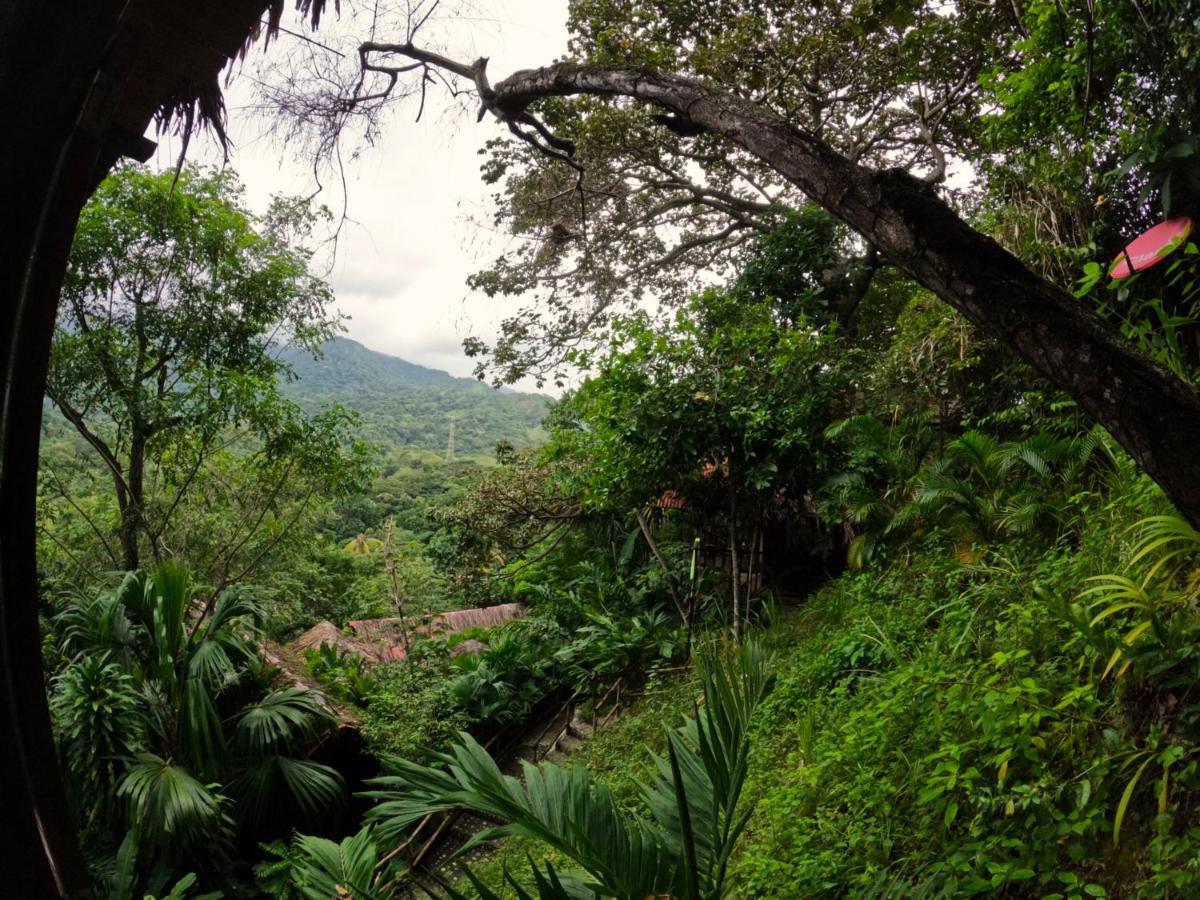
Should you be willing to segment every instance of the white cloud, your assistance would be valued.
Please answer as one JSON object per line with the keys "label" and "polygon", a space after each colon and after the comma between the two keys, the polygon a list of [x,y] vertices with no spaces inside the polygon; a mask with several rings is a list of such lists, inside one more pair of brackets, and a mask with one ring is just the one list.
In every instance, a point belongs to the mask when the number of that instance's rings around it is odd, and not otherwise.
{"label": "white cloud", "polygon": [[[474,364],[461,353],[461,341],[469,335],[492,339],[501,320],[522,305],[520,301],[491,299],[468,290],[465,278],[503,250],[501,236],[467,221],[472,217],[488,220],[490,188],[480,180],[478,149],[501,131],[490,118],[479,123],[432,86],[421,122],[394,118],[376,145],[346,165],[347,222],[341,233],[331,275],[339,309],[350,316],[347,335],[371,348],[459,375],[470,375]],[[516,69],[550,62],[566,52],[566,0],[509,0],[497,19],[459,18],[442,24],[441,41],[467,59],[481,53],[489,56],[493,81]],[[227,100],[234,146],[229,161],[243,179],[251,205],[262,209],[271,193],[305,194],[313,188],[312,170],[259,133],[260,126],[245,115],[252,87],[235,73]],[[162,167],[174,166],[179,144],[172,139],[162,139],[155,162]],[[221,156],[212,146],[193,146],[190,157],[213,163]],[[324,202],[341,207],[341,190],[326,189]],[[296,40],[281,34],[279,41]]]}

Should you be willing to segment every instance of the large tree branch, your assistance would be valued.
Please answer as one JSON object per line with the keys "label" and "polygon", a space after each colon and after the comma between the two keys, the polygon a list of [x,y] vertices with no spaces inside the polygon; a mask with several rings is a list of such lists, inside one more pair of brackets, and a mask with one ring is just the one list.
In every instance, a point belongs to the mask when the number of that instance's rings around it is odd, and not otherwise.
{"label": "large tree branch", "polygon": [[660,107],[693,126],[721,136],[755,156],[856,231],[902,270],[971,320],[1003,340],[1046,377],[1073,396],[1080,407],[1102,425],[1164,489],[1183,515],[1200,525],[1200,473],[1195,448],[1200,445],[1200,398],[1167,370],[1144,357],[1065,290],[1041,278],[987,236],[973,229],[920,181],[897,171],[875,171],[853,163],[819,139],[764,107],[690,78],[640,68],[570,63],[519,71],[492,87],[487,84],[481,61],[467,66],[400,44],[388,49],[438,65],[476,82],[482,109],[509,123],[528,114],[528,106],[542,99],[578,95],[633,98]]}
{"label": "large tree branch", "polygon": [[120,463],[108,445],[88,427],[81,414],[71,404],[67,403],[51,385],[47,385],[46,391],[47,395],[81,436],[95,449],[112,475],[118,490],[118,499],[122,508],[127,500],[129,489]]}

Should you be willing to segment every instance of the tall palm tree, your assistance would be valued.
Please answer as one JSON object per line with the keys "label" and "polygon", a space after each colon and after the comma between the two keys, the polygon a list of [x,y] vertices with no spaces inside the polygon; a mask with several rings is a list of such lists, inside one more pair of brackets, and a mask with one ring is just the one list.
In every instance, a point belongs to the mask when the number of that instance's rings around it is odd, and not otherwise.
{"label": "tall palm tree", "polygon": [[[93,682],[104,672],[125,694],[136,692],[138,716],[131,717],[127,702],[120,707],[122,718],[136,734],[109,736],[90,754],[81,750],[79,734],[67,763],[86,777],[87,767],[119,767],[115,794],[126,803],[126,820],[135,845],[158,860],[177,860],[198,847],[215,858],[240,825],[253,833],[273,816],[313,816],[343,801],[344,787],[337,771],[307,759],[305,750],[333,721],[318,695],[300,688],[264,690],[257,683],[259,664],[254,642],[261,613],[243,594],[226,590],[211,608],[195,606],[187,569],[168,562],[153,573],[130,572],[115,591],[92,599],[76,598],[59,617],[65,651],[74,659],[58,683],[56,701],[63,709],[70,706],[69,692],[79,693],[82,672]],[[112,747],[126,750],[120,759],[113,759]]]}

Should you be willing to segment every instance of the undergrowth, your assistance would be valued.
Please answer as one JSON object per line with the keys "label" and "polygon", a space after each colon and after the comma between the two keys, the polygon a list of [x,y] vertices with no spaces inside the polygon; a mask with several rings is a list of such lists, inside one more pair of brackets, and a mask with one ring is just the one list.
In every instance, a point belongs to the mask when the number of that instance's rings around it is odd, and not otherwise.
{"label": "undergrowth", "polygon": [[[1078,614],[1091,578],[1104,573],[1136,571],[1137,521],[1165,509],[1155,488],[1128,469],[1103,492],[1075,496],[1055,542],[1009,539],[965,556],[936,531],[874,570],[840,575],[762,635],[777,654],[776,684],[756,718],[751,774],[743,800],[756,808],[734,859],[730,883],[739,897],[1033,897],[1200,897],[1200,830],[1191,825],[1200,790],[1195,734],[1199,707],[1191,701],[1197,616],[1158,621],[1164,648],[1118,678],[1097,635],[1106,627],[1119,638],[1129,623],[1119,614],[1085,629]],[[661,749],[663,727],[690,711],[695,685],[679,677],[640,701],[630,713],[575,754],[572,762],[596,769],[624,804],[634,806],[649,769],[649,749]],[[510,841],[479,866],[487,882],[499,886],[503,870],[522,872],[545,852],[529,842]]]}
{"label": "undergrowth", "polygon": [[[694,712],[700,689],[692,670],[651,683],[627,713],[615,719],[570,755],[566,764],[585,766],[592,770],[611,791],[618,804],[627,809],[642,809],[639,794],[641,784],[650,782],[655,772],[651,753],[666,753],[666,727],[681,723],[685,717]],[[554,861],[554,853],[530,839],[512,838],[502,842],[483,858],[471,864],[472,872],[493,890],[516,896],[505,882],[506,871],[515,877],[519,883],[530,886],[528,859]]]}
{"label": "undergrowth", "polygon": [[1192,742],[1186,736],[1186,697],[1164,685],[1152,667],[1140,676],[1102,678],[1106,662],[1065,612],[1092,576],[1128,567],[1135,539],[1129,525],[1158,509],[1159,501],[1143,479],[1131,479],[1108,501],[1094,494],[1077,497],[1073,524],[1052,547],[1010,542],[989,548],[975,564],[961,564],[936,534],[884,570],[842,575],[769,635],[781,654],[776,688],[758,718],[748,802],[758,803],[736,861],[733,880],[745,897],[941,897],[977,895],[1060,897],[1200,896],[1200,861],[1190,823],[1199,788]]}

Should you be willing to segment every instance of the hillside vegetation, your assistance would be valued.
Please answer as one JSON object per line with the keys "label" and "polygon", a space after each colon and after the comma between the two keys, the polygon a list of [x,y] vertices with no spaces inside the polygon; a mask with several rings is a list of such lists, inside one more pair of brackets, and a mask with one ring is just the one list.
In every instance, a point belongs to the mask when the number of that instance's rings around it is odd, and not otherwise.
{"label": "hillside vegetation", "polygon": [[[406,40],[329,56],[321,103],[298,102],[325,145],[363,111],[369,123],[410,73],[429,92],[468,73],[483,107],[512,128],[482,152],[512,251],[470,282],[485,294],[537,297],[467,353],[500,379],[579,377],[556,403],[437,373],[339,339],[331,289],[310,270],[324,213],[307,198],[281,198],[253,213],[231,169],[119,167],[84,209],[66,278],[51,362],[37,521],[48,697],[67,790],[98,891],[115,898],[212,896],[358,900],[724,900],[728,898],[1200,898],[1200,478],[1190,442],[1200,404],[1200,251],[1185,215],[1200,216],[1197,3],[825,4],[576,2],[570,8],[570,63],[488,84],[482,63],[458,65],[412,41],[439,4],[407,6]],[[1112,265],[1128,238],[1165,216],[1176,236],[1144,270],[1127,277]],[[974,174],[967,191],[944,184],[951,162]],[[384,4],[369,34],[398,26]]]}
{"label": "hillside vegetation", "polygon": [[[1200,886],[1192,811],[1200,793],[1193,739],[1197,727],[1195,633],[1194,588],[1179,607],[1155,612],[1154,639],[1137,649],[1136,639],[1126,644],[1131,666],[1109,665],[1119,630],[1108,636],[1093,616],[1110,607],[1086,592],[1111,573],[1145,574],[1156,558],[1140,558],[1137,522],[1164,509],[1156,489],[1123,463],[1096,489],[1073,498],[1058,540],[1047,544],[1013,538],[990,546],[970,560],[957,558],[952,537],[939,529],[875,570],[841,574],[795,609],[771,611],[755,630],[756,639],[774,652],[774,686],[755,722],[745,802],[754,810],[730,867],[736,897],[949,897],[987,895],[1054,897],[1190,897]],[[650,751],[663,752],[663,726],[688,714],[700,688],[691,675],[658,682],[629,712],[570,759],[606,780],[623,804],[641,807],[641,787],[654,771]],[[513,871],[527,885],[524,860],[555,858],[534,839],[510,840],[476,868],[479,877],[500,891]]]}
{"label": "hillside vegetation", "polygon": [[355,341],[340,336],[322,345],[317,358],[303,352],[285,351],[280,359],[289,365],[297,378],[284,384],[283,393],[309,412],[317,412],[335,403],[359,414],[358,433],[369,441],[388,447],[393,445],[445,453],[451,448],[451,429],[455,453],[490,456],[501,441],[520,447],[540,443],[545,437],[540,425],[549,407],[549,398],[490,387],[475,379],[460,378],[369,349]]}

